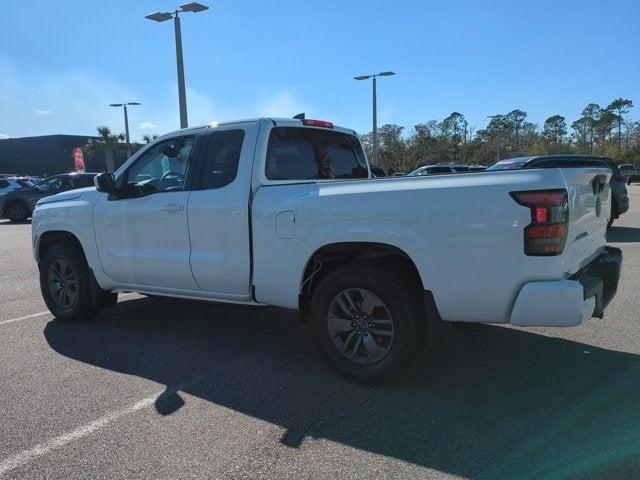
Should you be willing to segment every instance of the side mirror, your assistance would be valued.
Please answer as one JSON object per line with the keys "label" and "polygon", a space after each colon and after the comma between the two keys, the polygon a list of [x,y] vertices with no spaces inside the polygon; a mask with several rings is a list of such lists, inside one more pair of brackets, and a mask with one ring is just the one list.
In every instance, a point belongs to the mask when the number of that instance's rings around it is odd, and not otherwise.
{"label": "side mirror", "polygon": [[102,173],[94,176],[94,184],[97,190],[104,193],[112,194],[116,194],[115,176],[111,173]]}

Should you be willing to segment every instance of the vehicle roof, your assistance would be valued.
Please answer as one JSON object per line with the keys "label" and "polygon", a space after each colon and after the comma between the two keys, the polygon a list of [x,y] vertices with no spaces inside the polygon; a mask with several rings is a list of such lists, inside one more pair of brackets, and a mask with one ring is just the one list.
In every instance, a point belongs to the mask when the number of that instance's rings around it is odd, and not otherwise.
{"label": "vehicle roof", "polygon": [[[157,138],[161,138],[172,135],[179,132],[185,133],[190,132],[195,132],[200,130],[236,124],[249,123],[255,122],[260,123],[270,122],[275,126],[292,126],[310,128],[318,128],[322,129],[324,127],[304,126],[301,119],[272,117],[255,117],[253,118],[239,119],[216,122],[212,122],[208,124],[184,128],[167,133]],[[352,135],[357,135],[353,129],[350,129],[333,124],[333,128],[329,129],[335,131]]]}
{"label": "vehicle roof", "polygon": [[586,159],[606,161],[613,161],[610,157],[590,155],[576,154],[557,154],[553,155],[543,155],[531,156],[515,157],[504,159],[499,161],[522,162],[527,162],[535,160],[558,159]]}

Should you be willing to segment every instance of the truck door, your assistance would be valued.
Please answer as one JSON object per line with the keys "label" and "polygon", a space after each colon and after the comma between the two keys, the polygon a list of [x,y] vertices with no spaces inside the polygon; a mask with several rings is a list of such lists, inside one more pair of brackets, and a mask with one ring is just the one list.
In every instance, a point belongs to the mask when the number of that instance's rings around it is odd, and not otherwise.
{"label": "truck door", "polygon": [[202,140],[193,188],[188,203],[188,219],[191,248],[190,263],[194,278],[203,291],[225,295],[246,295],[250,293],[251,278],[250,213],[249,209],[253,158],[259,126],[257,122],[224,126],[206,134]]}
{"label": "truck door", "polygon": [[94,227],[99,256],[103,270],[113,279],[120,283],[142,286],[197,290],[197,286],[192,275],[189,263],[190,250],[186,206],[190,191],[186,182],[195,136],[189,135],[172,138],[149,146],[124,172],[122,194],[115,198],[101,193],[94,207]]}

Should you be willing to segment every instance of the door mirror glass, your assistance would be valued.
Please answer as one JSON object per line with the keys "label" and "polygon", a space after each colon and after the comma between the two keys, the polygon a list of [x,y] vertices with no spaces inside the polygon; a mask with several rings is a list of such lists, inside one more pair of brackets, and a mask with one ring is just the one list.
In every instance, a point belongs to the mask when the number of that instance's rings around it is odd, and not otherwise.
{"label": "door mirror glass", "polygon": [[111,194],[116,194],[115,176],[111,173],[101,173],[94,177],[94,184],[97,190],[101,192]]}

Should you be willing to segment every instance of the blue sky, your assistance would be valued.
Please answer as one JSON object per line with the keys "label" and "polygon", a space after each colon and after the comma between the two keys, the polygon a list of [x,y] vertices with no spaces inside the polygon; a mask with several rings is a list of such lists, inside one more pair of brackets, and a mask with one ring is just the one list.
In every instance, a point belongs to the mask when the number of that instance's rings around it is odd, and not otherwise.
{"label": "blue sky", "polygon": [[[529,112],[529,120],[542,124],[548,115],[563,114],[570,124],[591,100],[604,106],[619,95],[636,101],[631,117],[640,119],[640,2],[635,0],[606,1],[518,0],[501,1],[461,0],[452,1],[334,0],[317,1],[283,0],[201,0],[213,8],[200,14],[184,14],[182,24],[190,125],[262,115],[289,116],[304,111],[309,117],[327,119],[363,132],[371,129],[371,83],[353,81],[352,76],[390,69],[398,75],[379,80],[379,123],[395,123],[410,128],[417,123],[443,118],[454,110],[465,114],[471,125],[482,129],[488,115],[519,108]],[[122,112],[106,105],[124,100],[143,102],[130,110],[131,138],[138,139],[145,133],[162,134],[179,127],[173,30],[171,22],[160,24],[146,20],[143,16],[157,10],[169,10],[183,2],[159,0],[59,1],[3,0],[0,21],[0,135],[13,137],[59,133],[92,134],[98,124],[123,132]]]}

